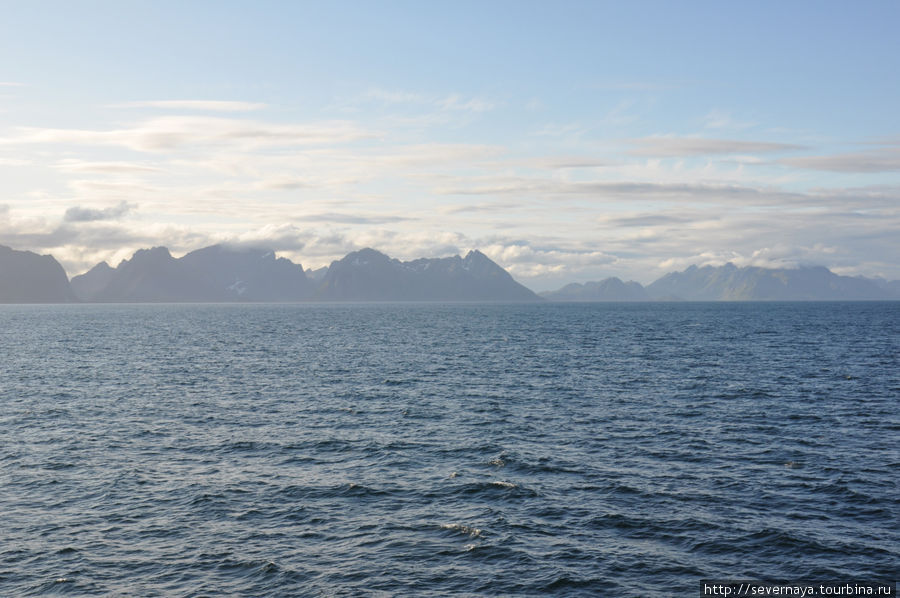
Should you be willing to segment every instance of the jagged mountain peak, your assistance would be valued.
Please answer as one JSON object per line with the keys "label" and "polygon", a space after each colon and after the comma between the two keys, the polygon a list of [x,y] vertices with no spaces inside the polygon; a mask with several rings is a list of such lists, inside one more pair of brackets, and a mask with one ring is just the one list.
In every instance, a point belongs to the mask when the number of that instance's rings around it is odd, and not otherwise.
{"label": "jagged mountain peak", "polygon": [[393,259],[381,252],[372,248],[367,247],[347,254],[345,257],[337,262],[354,266],[366,266],[372,263],[382,263],[398,262],[398,260]]}
{"label": "jagged mountain peak", "polygon": [[361,301],[425,301],[444,300],[467,301],[529,301],[539,299],[532,292],[513,280],[509,274],[479,251],[470,251],[464,259],[457,256],[438,258],[424,258],[403,262],[372,249],[368,248],[348,254],[344,259],[333,263],[323,278],[317,292],[317,297],[324,300]]}

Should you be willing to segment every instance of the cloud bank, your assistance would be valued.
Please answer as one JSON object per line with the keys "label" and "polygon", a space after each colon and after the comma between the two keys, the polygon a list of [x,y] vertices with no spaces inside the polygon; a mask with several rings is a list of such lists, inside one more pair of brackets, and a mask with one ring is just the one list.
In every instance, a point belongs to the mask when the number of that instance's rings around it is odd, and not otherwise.
{"label": "cloud bank", "polygon": [[[897,143],[889,139],[852,153],[751,135],[755,126],[712,111],[699,115],[699,126],[749,134],[747,139],[672,134],[637,137],[592,137],[598,125],[561,127],[554,136],[534,133],[554,128],[551,120],[503,137],[480,136],[479,129],[492,127],[503,100],[488,101],[475,94],[372,91],[362,94],[357,105],[340,104],[343,118],[274,118],[271,103],[193,100],[128,102],[134,120],[79,128],[18,126],[0,136],[0,168],[22,184],[8,192],[0,209],[0,243],[56,255],[73,275],[103,260],[114,263],[142,247],[165,245],[177,255],[216,242],[264,244],[309,267],[323,266],[353,250],[371,246],[401,259],[443,256],[478,248],[537,291],[612,276],[647,283],[669,270],[688,265],[729,261],[744,265],[819,263],[840,272],[900,278],[895,230],[900,230],[900,181],[883,177],[899,170]],[[462,129],[444,128],[449,114],[459,116]],[[373,102],[381,107],[365,119],[358,113]]]}

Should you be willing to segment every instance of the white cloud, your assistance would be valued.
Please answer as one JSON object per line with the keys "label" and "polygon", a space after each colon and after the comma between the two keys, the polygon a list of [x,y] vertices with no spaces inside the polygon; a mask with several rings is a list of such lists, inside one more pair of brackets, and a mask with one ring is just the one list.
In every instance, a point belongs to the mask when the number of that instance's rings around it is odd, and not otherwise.
{"label": "white cloud", "polygon": [[514,276],[528,278],[563,272],[573,274],[588,268],[613,264],[617,261],[616,257],[603,251],[586,249],[577,250],[560,247],[535,247],[529,241],[515,240],[497,240],[481,248],[484,253],[500,264],[506,267]]}

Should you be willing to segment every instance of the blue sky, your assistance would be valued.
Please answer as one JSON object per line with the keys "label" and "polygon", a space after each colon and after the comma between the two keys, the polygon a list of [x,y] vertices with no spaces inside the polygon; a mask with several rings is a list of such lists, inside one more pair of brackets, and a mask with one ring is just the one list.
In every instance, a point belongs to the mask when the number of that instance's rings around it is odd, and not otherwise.
{"label": "blue sky", "polygon": [[177,254],[216,242],[265,244],[310,268],[325,265],[354,249],[370,245],[401,259],[447,255],[478,247],[534,289],[615,275],[645,282],[690,264],[825,265],[840,273],[900,278],[900,115],[900,44],[894,31],[900,20],[900,3],[542,2],[42,2],[3,2],[0,29],[0,244],[56,255],[72,276],[105,259],[113,265],[140,247],[165,244]]}

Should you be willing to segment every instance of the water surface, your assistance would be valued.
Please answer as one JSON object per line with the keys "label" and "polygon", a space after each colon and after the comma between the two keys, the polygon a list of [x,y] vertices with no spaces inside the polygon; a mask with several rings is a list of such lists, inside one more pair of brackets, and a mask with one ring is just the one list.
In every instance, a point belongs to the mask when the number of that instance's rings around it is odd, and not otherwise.
{"label": "water surface", "polygon": [[155,596],[561,595],[670,596],[681,590],[696,595],[699,579],[897,579],[900,560],[900,416],[900,303],[479,305],[475,304],[0,306],[0,595]]}

